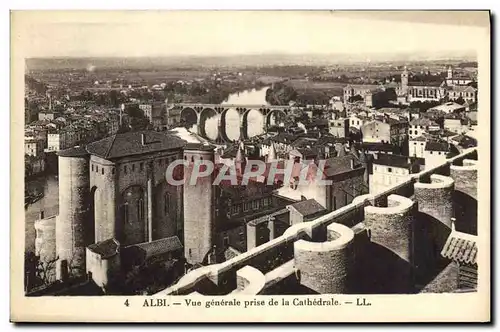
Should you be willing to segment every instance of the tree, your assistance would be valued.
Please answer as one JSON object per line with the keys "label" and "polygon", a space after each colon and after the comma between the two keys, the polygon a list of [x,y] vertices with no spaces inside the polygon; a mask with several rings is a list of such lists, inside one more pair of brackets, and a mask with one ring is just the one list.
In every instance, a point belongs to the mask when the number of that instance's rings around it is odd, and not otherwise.
{"label": "tree", "polygon": [[25,154],[25,159],[24,157],[25,163],[25,177],[28,177],[32,175],[33,171],[32,162],[33,157],[27,154]]}
{"label": "tree", "polygon": [[43,261],[39,256],[32,252],[27,252],[24,256],[25,282],[25,288],[27,292],[36,287],[44,285],[49,285],[55,281],[55,265],[58,259],[58,257],[48,261]]}
{"label": "tree", "polygon": [[461,95],[460,97],[455,100],[455,102],[461,105],[464,105],[465,103],[465,101]]}
{"label": "tree", "polygon": [[125,111],[129,119],[129,124],[131,131],[137,131],[150,129],[150,124],[149,119],[146,118],[143,111],[141,110],[137,104],[135,104],[128,107],[127,107]]}
{"label": "tree", "polygon": [[349,97],[348,102],[352,103],[358,101],[363,101],[363,97],[359,95],[356,95]]}

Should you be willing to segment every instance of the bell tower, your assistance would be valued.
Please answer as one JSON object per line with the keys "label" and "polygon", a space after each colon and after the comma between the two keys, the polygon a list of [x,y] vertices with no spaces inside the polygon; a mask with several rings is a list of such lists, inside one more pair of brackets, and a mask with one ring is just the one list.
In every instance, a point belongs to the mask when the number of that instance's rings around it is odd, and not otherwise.
{"label": "bell tower", "polygon": [[408,91],[408,74],[407,67],[405,66],[403,71],[401,75],[401,91],[403,95],[406,95]]}

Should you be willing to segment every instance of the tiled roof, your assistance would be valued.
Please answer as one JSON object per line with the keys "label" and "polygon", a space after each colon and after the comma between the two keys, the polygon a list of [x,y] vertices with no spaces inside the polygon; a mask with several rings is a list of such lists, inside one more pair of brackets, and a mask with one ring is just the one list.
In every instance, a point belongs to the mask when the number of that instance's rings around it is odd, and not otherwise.
{"label": "tiled roof", "polygon": [[413,119],[410,123],[410,125],[417,126],[437,126],[437,123],[433,121],[430,119],[423,117],[424,118]]}
{"label": "tiled roof", "polygon": [[316,213],[326,211],[326,209],[314,199],[310,199],[306,200],[291,204],[291,208],[292,207],[305,217],[308,216],[316,214]]}
{"label": "tiled roof", "polygon": [[118,253],[120,245],[117,240],[113,239],[108,239],[103,241],[92,244],[88,246],[88,249],[98,254],[103,258],[108,258],[113,256]]}
{"label": "tiled roof", "polygon": [[448,143],[443,141],[444,142],[427,142],[425,148],[425,150],[432,151],[443,151],[447,152],[449,151],[449,147]]}
{"label": "tiled roof", "polygon": [[354,168],[360,164],[358,160],[354,156],[350,155],[346,155],[344,156],[339,156],[327,159],[325,165],[324,170],[324,174],[328,177],[338,174],[347,172],[352,170],[351,163],[352,159]]}
{"label": "tiled roof", "polygon": [[416,158],[405,156],[392,154],[380,153],[376,156],[378,157],[373,162],[374,165],[381,165],[410,169],[415,165],[419,165],[423,161]]}
{"label": "tiled roof", "polygon": [[410,141],[419,141],[423,142],[427,141],[426,137],[425,137],[422,135],[419,136],[415,138],[410,138]]}
{"label": "tiled roof", "polygon": [[[91,154],[107,159],[118,158],[128,156],[155,152],[176,149],[184,147],[186,143],[184,140],[164,133],[153,131],[140,131],[136,132],[130,132],[113,135],[87,145],[87,151]],[[145,145],[142,144],[142,135],[145,135]]]}
{"label": "tiled roof", "polygon": [[142,249],[145,253],[146,258],[152,257],[181,249],[183,247],[178,237],[176,235],[171,237],[165,238],[153,241],[134,245],[136,247]]}
{"label": "tiled roof", "polygon": [[460,263],[473,265],[476,264],[478,248],[476,242],[475,237],[468,234],[457,232],[452,232],[448,238],[441,253],[443,257],[456,261]]}

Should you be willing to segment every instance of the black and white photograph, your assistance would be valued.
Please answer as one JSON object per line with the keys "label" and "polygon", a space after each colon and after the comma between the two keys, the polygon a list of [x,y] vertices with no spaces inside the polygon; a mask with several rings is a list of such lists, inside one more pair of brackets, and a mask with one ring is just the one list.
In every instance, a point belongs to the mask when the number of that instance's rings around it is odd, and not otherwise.
{"label": "black and white photograph", "polygon": [[[15,222],[24,225],[24,232],[10,235],[24,239],[23,288],[25,298],[92,297],[120,296],[119,305],[127,307],[134,298],[136,308],[169,306],[190,307],[190,301],[215,296],[207,305],[234,307],[237,295],[250,296],[244,305],[264,311],[271,296],[286,296],[282,306],[307,307],[317,306],[368,307],[376,304],[371,295],[477,294],[482,273],[489,274],[489,262],[478,258],[490,248],[482,241],[489,238],[489,210],[478,219],[478,198],[489,200],[489,192],[479,190],[478,178],[489,184],[489,149],[479,149],[489,138],[489,106],[481,96],[490,93],[489,81],[481,81],[482,67],[478,40],[489,35],[489,11],[435,12],[319,11],[124,11],[114,16],[104,12],[81,12],[41,14],[35,11],[12,13],[12,23],[29,21],[22,32],[24,100],[14,112],[25,114],[19,129],[24,132],[24,213]],[[12,148],[21,151],[20,141],[11,141]]]}

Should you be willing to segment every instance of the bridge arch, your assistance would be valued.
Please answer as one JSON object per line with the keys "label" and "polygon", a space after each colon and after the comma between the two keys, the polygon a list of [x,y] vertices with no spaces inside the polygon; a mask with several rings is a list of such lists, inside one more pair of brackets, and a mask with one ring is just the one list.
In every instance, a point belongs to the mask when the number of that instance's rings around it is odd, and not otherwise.
{"label": "bridge arch", "polygon": [[216,140],[219,136],[219,127],[220,115],[217,111],[212,108],[204,108],[199,114],[199,126],[198,131],[201,136],[208,139],[212,140]]}
{"label": "bridge arch", "polygon": [[267,112],[266,119],[266,123],[265,121],[266,128],[275,125],[279,125],[285,121],[287,114],[284,110],[280,109],[271,109]]}
{"label": "bridge arch", "polygon": [[199,131],[199,114],[194,108],[190,107],[184,107],[186,108],[182,108],[180,116],[181,120],[181,124],[182,122],[184,126],[185,127],[196,133],[200,132]]}
{"label": "bridge arch", "polygon": [[254,108],[249,108],[251,109],[246,109],[243,113],[241,117],[241,123],[242,133],[244,136],[244,138],[249,138],[263,134],[265,131],[265,120],[266,122],[265,116],[261,110]]}
{"label": "bridge arch", "polygon": [[228,108],[221,112],[220,119],[220,134],[222,139],[228,142],[231,141],[239,140],[241,131],[240,118],[240,110],[237,108]]}

